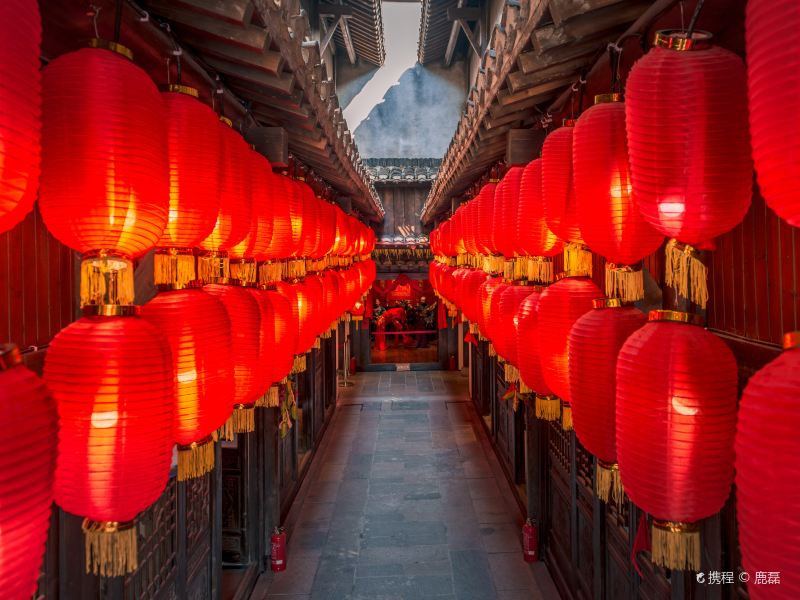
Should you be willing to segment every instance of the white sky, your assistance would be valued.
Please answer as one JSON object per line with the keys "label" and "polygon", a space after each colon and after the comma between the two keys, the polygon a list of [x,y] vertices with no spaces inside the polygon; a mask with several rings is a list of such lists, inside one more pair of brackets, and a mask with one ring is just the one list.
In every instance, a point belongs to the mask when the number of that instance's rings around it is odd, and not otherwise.
{"label": "white sky", "polygon": [[386,56],[384,64],[351,101],[343,112],[350,131],[354,131],[376,105],[382,102],[385,95],[389,88],[397,84],[401,75],[408,69],[413,67],[417,60],[417,50],[421,10],[421,2],[382,2],[382,10]]}

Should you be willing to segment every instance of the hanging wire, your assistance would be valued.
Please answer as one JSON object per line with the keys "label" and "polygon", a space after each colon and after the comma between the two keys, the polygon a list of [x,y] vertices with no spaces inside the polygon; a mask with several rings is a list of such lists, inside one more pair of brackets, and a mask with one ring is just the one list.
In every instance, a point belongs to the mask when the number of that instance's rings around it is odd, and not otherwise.
{"label": "hanging wire", "polygon": [[704,5],[705,0],[699,0],[689,24],[686,36],[690,41],[694,32],[697,21]]}
{"label": "hanging wire", "polygon": [[681,27],[681,31],[686,31],[685,24],[685,4],[684,0],[680,0],[679,5],[680,9]]}
{"label": "hanging wire", "polygon": [[115,5],[114,37],[114,42],[119,43],[120,39],[123,11],[123,7],[122,0],[116,0]]}
{"label": "hanging wire", "polygon": [[[176,57],[176,84],[181,86],[182,80],[182,67],[181,58],[183,51],[176,39],[172,31],[169,23],[165,22],[159,22],[160,27],[165,30],[173,45],[172,55]],[[168,84],[169,82],[169,59],[167,59],[168,71]]]}
{"label": "hanging wire", "polygon": [[607,47],[609,55],[609,64],[611,71],[611,76],[610,89],[611,93],[619,93],[619,79],[620,81],[619,72],[619,67],[621,60],[621,56],[623,49],[623,47],[614,42],[610,42]]}
{"label": "hanging wire", "polygon": [[98,24],[98,20],[100,12],[102,9],[102,7],[95,5],[90,5],[91,11],[90,15],[92,18],[92,22],[95,36],[96,40],[100,38]]}

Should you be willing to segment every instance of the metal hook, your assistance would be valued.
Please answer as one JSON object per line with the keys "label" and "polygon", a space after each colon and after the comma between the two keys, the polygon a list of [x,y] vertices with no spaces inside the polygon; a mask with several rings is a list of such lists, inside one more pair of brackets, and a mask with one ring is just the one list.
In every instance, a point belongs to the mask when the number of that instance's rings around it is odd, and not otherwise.
{"label": "metal hook", "polygon": [[98,21],[99,15],[103,7],[92,4],[90,6],[93,26],[95,35],[95,38],[100,38],[99,33],[98,25]]}

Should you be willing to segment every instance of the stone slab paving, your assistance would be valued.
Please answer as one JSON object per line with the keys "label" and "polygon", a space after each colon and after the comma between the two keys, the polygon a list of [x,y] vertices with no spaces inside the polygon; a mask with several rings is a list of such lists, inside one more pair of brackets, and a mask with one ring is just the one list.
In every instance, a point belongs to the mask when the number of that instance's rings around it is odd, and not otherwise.
{"label": "stone slab paving", "polygon": [[262,578],[252,598],[311,600],[409,600],[426,599],[483,600],[500,599],[556,600],[559,596],[543,565],[528,566],[522,559],[520,540],[521,518],[510,488],[484,438],[467,395],[465,374],[444,372],[366,373],[355,377],[355,386],[341,392],[339,407],[287,520],[290,531],[287,571]]}

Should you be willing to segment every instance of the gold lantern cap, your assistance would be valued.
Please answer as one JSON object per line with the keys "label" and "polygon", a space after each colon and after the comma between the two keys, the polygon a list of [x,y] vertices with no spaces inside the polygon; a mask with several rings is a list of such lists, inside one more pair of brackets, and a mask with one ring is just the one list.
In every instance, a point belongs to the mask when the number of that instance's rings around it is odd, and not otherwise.
{"label": "gold lantern cap", "polygon": [[87,304],[82,307],[82,315],[85,317],[99,316],[104,317],[125,317],[136,316],[140,314],[140,307],[135,305],[127,304]]}
{"label": "gold lantern cap", "polygon": [[657,31],[653,46],[670,50],[681,51],[704,50],[710,48],[712,35],[710,32],[698,30],[692,32],[691,37],[687,37],[687,32],[675,29],[669,29]]}
{"label": "gold lantern cap", "polygon": [[705,321],[701,315],[675,310],[651,310],[648,315],[648,321],[655,322],[675,322],[703,326]]}
{"label": "gold lantern cap", "polygon": [[599,94],[594,96],[594,104],[614,103],[623,102],[623,95],[620,93],[607,93],[605,94]]}
{"label": "gold lantern cap", "polygon": [[202,288],[204,284],[202,280],[196,279],[185,282],[176,282],[156,284],[156,289],[161,292],[177,291],[187,289],[198,289]]}
{"label": "gold lantern cap", "polygon": [[575,270],[568,270],[557,274],[555,277],[555,282],[559,281],[563,279],[572,278],[589,278],[589,275],[583,272]]}
{"label": "gold lantern cap", "polygon": [[98,38],[93,38],[89,40],[88,47],[93,48],[102,49],[110,51],[120,55],[132,61],[134,56],[132,50],[125,46],[116,42],[114,42]]}
{"label": "gold lantern cap", "polygon": [[233,278],[229,277],[209,277],[203,281],[204,285],[211,284],[223,285],[238,286],[242,286],[242,282],[238,279]]}
{"label": "gold lantern cap", "polygon": [[22,357],[16,344],[10,343],[0,344],[0,371],[4,371],[16,366],[22,364]]}
{"label": "gold lantern cap", "polygon": [[169,84],[164,87],[165,92],[177,93],[187,95],[197,99],[199,98],[199,92],[196,88],[189,86],[178,84]]}
{"label": "gold lantern cap", "polygon": [[622,300],[618,298],[599,298],[592,300],[593,309],[614,308],[618,308],[624,306],[624,304]]}

